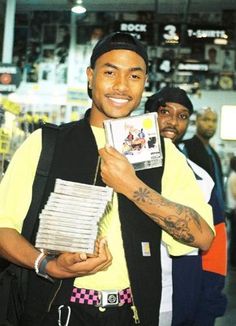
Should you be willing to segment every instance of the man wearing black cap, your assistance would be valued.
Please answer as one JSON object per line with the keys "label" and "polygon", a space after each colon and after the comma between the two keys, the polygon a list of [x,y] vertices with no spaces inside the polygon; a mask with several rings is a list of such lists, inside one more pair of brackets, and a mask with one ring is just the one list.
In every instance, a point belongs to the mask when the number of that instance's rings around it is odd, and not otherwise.
{"label": "man wearing black cap", "polygon": [[[173,317],[172,326],[181,324],[188,325],[203,325],[214,326],[215,318],[224,314],[226,306],[226,299],[224,294],[222,294],[226,273],[227,257],[226,243],[226,229],[223,212],[221,212],[214,187],[214,183],[209,174],[196,164],[189,160],[187,161],[192,168],[198,182],[205,195],[205,199],[210,203],[213,209],[216,232],[216,236],[210,249],[199,256],[197,249],[195,254],[191,253],[191,256],[186,255],[172,260],[172,266],[170,265],[170,259],[166,254],[165,248],[162,244],[162,264],[166,266],[166,269],[172,269],[173,283]],[[193,112],[193,106],[189,98],[184,90],[177,87],[165,87],[150,97],[149,97],[145,104],[145,112],[158,112],[158,122],[160,133],[163,137],[170,138],[177,145],[179,141],[183,138],[188,126],[190,116]],[[180,279],[184,280],[181,285]],[[163,292],[165,294],[165,284]],[[186,305],[187,309],[183,309]]]}
{"label": "man wearing black cap", "polygon": [[189,122],[189,118],[193,111],[193,106],[185,91],[183,89],[175,87],[164,87],[158,92],[148,98],[145,104],[145,112],[158,112],[158,120],[161,136],[172,139],[173,142],[179,141],[184,135],[187,129]]}
{"label": "man wearing black cap", "polygon": [[[165,166],[135,172],[132,166],[125,157],[113,148],[105,146],[105,138],[103,123],[105,119],[127,117],[139,105],[147,77],[148,61],[146,50],[140,42],[129,34],[123,33],[114,33],[107,36],[96,44],[91,57],[91,63],[87,70],[88,86],[92,100],[92,108],[87,111],[84,119],[59,127],[56,148],[41,207],[43,207],[53,189],[56,178],[70,181],[103,186],[107,185],[114,189],[112,201],[101,220],[99,227],[102,239],[98,243],[95,257],[89,257],[84,253],[71,253],[65,252],[56,257],[49,257],[46,252],[42,253],[34,247],[37,228],[36,226],[31,244],[20,235],[21,229],[31,198],[34,175],[42,145],[41,130],[34,132],[18,150],[5,175],[0,188],[0,254],[11,261],[29,269],[28,289],[24,313],[20,325],[29,326],[75,325],[86,326],[129,326],[137,324],[144,326],[158,326],[159,308],[161,293],[160,239],[163,228],[163,238],[171,254],[180,255],[192,251],[196,247],[205,250],[209,248],[214,236],[211,209],[204,201],[191,171],[183,158],[171,143],[162,142]],[[176,170],[171,168],[172,162],[176,162]],[[50,276],[52,283],[47,280]]]}

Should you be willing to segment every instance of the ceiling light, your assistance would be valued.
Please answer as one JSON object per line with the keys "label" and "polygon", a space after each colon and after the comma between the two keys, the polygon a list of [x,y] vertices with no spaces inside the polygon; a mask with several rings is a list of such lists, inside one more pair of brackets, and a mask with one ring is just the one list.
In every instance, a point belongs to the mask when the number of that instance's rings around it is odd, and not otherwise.
{"label": "ceiling light", "polygon": [[82,14],[86,12],[86,8],[83,5],[82,0],[77,0],[75,4],[75,5],[72,6],[71,11],[77,14]]}
{"label": "ceiling light", "polygon": [[72,7],[71,11],[72,9],[72,13],[73,12],[77,14],[82,14],[86,12],[86,8],[80,5],[75,5],[77,6]]}
{"label": "ceiling light", "polygon": [[214,40],[214,44],[221,45],[227,45],[228,44],[228,40],[226,39],[219,38],[215,38]]}

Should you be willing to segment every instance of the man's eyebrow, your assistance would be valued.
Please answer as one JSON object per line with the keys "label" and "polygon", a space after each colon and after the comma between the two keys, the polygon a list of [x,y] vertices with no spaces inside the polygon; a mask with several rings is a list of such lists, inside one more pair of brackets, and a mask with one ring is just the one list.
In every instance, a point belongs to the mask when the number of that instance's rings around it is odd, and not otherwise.
{"label": "man's eyebrow", "polygon": [[129,70],[132,71],[141,71],[146,73],[146,69],[145,72],[143,68],[138,66],[139,67],[133,67]]}
{"label": "man's eyebrow", "polygon": [[117,69],[119,68],[115,65],[110,63],[105,63],[103,66],[112,68]]}
{"label": "man's eyebrow", "polygon": [[[173,109],[176,108],[174,104],[169,105],[171,104],[165,104],[167,105],[163,108],[169,108]],[[182,110],[181,108],[181,113],[189,113],[189,110],[187,108],[183,108]]]}
{"label": "man's eyebrow", "polygon": [[[145,73],[147,72],[141,67],[139,66],[135,67],[132,67],[128,69],[132,72],[133,71],[141,71]],[[119,67],[111,63],[105,63],[104,66],[109,67],[115,69],[117,69],[118,71]]]}

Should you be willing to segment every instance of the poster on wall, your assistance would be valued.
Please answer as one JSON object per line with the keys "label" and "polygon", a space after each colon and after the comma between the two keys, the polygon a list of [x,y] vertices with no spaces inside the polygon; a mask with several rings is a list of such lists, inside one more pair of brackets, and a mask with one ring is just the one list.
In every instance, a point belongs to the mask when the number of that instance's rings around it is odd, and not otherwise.
{"label": "poster on wall", "polygon": [[226,140],[236,140],[236,130],[235,126],[236,116],[236,106],[234,105],[223,105],[221,109],[220,129],[220,135],[221,139]]}
{"label": "poster on wall", "polygon": [[14,65],[5,63],[6,64],[0,64],[0,94],[9,94],[16,91],[16,90],[19,86],[21,81],[21,75],[20,71],[18,67]]}
{"label": "poster on wall", "polygon": [[234,72],[235,68],[235,51],[231,49],[225,48],[223,48],[219,46],[211,44],[206,44],[205,47],[205,59],[208,61],[209,65],[209,69],[213,71],[217,71]]}
{"label": "poster on wall", "polygon": [[209,44],[208,43],[205,47],[205,60],[208,62],[210,71],[221,71],[222,69],[222,52],[220,47],[215,45]]}
{"label": "poster on wall", "polygon": [[234,86],[234,73],[226,72],[222,72],[224,73],[219,74],[219,88],[223,90],[233,90]]}
{"label": "poster on wall", "polygon": [[223,51],[222,49],[222,67],[223,71],[229,71],[234,72],[235,68],[235,50],[228,49],[224,49]]}

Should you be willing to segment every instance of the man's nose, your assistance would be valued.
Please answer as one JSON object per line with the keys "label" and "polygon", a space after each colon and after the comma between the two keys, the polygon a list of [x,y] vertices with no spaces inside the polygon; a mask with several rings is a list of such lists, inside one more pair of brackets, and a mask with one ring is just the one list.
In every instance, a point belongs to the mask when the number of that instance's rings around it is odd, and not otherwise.
{"label": "man's nose", "polygon": [[176,115],[170,115],[168,118],[168,123],[172,125],[177,125],[178,123],[178,119]]}
{"label": "man's nose", "polygon": [[123,92],[127,90],[128,88],[128,82],[127,77],[121,74],[119,75],[118,75],[116,79],[113,87],[114,89],[120,91],[118,92]]}

